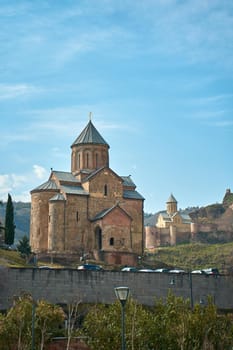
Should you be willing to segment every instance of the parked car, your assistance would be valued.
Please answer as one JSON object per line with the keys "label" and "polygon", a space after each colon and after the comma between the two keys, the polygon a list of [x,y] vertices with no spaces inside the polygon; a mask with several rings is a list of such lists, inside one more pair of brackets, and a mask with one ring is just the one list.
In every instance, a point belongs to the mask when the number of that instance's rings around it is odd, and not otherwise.
{"label": "parked car", "polygon": [[220,274],[218,269],[216,268],[205,268],[207,269],[202,269],[203,272],[207,275],[214,275],[216,276]]}
{"label": "parked car", "polygon": [[181,273],[185,273],[185,271],[181,269],[172,269],[168,271],[170,272],[168,273],[179,273],[177,274]]}
{"label": "parked car", "polygon": [[152,269],[148,269],[144,268],[146,269],[140,269],[139,272],[154,272],[154,270]]}
{"label": "parked car", "polygon": [[123,268],[120,270],[123,272],[137,272],[138,271],[136,267],[133,267],[127,266]]}
{"label": "parked car", "polygon": [[101,266],[93,264],[85,264],[78,266],[77,270],[78,268],[78,270],[87,271],[103,271],[103,268]]}
{"label": "parked car", "polygon": [[202,270],[194,270],[190,273],[195,274],[204,274],[206,273]]}
{"label": "parked car", "polygon": [[52,267],[48,266],[46,266],[42,265],[44,266],[40,266],[37,268],[42,269],[52,269]]}
{"label": "parked car", "polygon": [[167,268],[157,268],[159,269],[155,269],[154,272],[161,273],[168,273],[169,271],[169,269]]}

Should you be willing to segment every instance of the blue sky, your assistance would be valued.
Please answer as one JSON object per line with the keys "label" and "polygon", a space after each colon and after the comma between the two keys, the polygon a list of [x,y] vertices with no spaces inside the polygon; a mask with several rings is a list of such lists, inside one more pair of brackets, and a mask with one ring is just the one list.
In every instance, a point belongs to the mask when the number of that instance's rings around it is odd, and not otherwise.
{"label": "blue sky", "polygon": [[179,209],[191,206],[201,206],[222,201],[226,188],[233,188],[233,2],[228,0],[190,0],[185,1],[165,0],[90,0],[36,1],[0,0],[0,124],[1,128],[0,149],[1,164],[0,171],[0,199],[5,200],[10,192],[14,201],[30,201],[30,191],[48,179],[51,167],[55,170],[70,171],[71,145],[88,122],[89,111],[93,113],[93,122],[101,134],[110,145],[110,167],[120,175],[131,175],[139,191],[145,198],[145,212],[154,212],[165,209],[165,204],[171,192],[176,197]]}

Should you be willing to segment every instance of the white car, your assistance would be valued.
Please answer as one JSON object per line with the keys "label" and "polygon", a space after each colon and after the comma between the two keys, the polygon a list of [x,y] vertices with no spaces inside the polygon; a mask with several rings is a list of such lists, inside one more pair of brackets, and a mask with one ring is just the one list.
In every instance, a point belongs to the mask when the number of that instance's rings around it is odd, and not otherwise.
{"label": "white car", "polygon": [[185,273],[185,271],[181,269],[172,269],[174,270],[169,270],[169,273],[177,273],[177,274],[181,273]]}
{"label": "white car", "polygon": [[154,272],[161,273],[165,273],[169,272],[169,269],[167,268],[157,268],[159,269],[155,269]]}
{"label": "white car", "polygon": [[204,271],[202,270],[194,270],[190,273],[195,274],[204,274]]}
{"label": "white car", "polygon": [[136,267],[125,267],[120,270],[123,272],[137,272],[138,271]]}

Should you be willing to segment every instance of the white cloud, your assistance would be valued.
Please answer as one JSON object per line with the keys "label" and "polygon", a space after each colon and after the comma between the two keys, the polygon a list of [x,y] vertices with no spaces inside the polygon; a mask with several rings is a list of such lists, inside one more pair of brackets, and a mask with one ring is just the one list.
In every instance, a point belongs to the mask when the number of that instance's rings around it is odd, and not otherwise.
{"label": "white cloud", "polygon": [[30,201],[30,190],[38,186],[38,179],[42,181],[47,179],[48,175],[46,169],[38,165],[34,165],[31,171],[27,172],[23,174],[17,174],[13,173],[9,174],[0,174],[0,200],[6,201],[7,199],[8,193],[10,193],[14,201]]}
{"label": "white cloud", "polygon": [[11,177],[12,186],[13,188],[17,188],[21,186],[26,183],[27,183],[28,178],[27,175],[11,174],[10,179]]}
{"label": "white cloud", "polygon": [[36,91],[37,89],[33,86],[26,84],[16,84],[12,85],[6,84],[0,84],[0,100],[11,99],[17,98],[17,97],[30,95]]}
{"label": "white cloud", "polygon": [[7,194],[11,192],[12,190],[12,185],[10,180],[10,176],[5,174],[4,175],[0,175],[0,199],[2,200],[6,200],[7,198]]}
{"label": "white cloud", "polygon": [[45,179],[47,176],[47,170],[41,166],[37,165],[33,165],[33,171],[37,178],[40,179]]}

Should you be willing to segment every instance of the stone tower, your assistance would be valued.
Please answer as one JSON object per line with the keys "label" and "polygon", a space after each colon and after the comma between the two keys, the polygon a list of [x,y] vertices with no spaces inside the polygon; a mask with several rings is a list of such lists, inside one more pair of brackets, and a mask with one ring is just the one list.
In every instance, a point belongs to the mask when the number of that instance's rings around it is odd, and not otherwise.
{"label": "stone tower", "polygon": [[177,201],[173,195],[174,194],[171,194],[166,203],[167,207],[167,212],[169,215],[173,215],[174,214],[177,212]]}
{"label": "stone tower", "polygon": [[100,168],[109,166],[109,154],[108,152],[109,146],[94,126],[91,119],[85,128],[71,146],[72,151],[71,158],[71,172],[75,175],[81,173],[88,173],[92,171]]}

